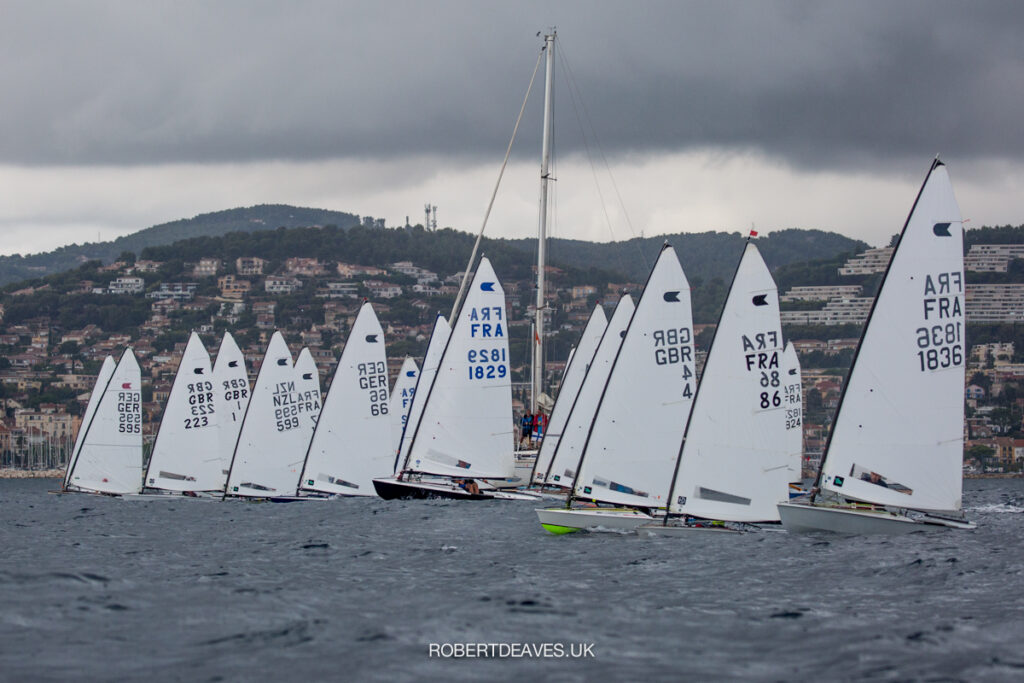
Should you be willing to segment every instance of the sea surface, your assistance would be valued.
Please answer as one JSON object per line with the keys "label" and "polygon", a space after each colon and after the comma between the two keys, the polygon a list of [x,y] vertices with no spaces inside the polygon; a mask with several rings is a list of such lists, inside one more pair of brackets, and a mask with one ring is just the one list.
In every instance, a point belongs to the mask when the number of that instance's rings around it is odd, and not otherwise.
{"label": "sea surface", "polygon": [[[608,533],[585,533],[556,537],[541,530],[530,502],[389,501],[366,499],[284,504],[176,500],[132,501],[85,495],[47,495],[57,480],[0,480],[0,679],[7,681],[68,680],[515,680],[519,681],[690,680],[867,680],[1002,681],[1024,679],[1024,479],[965,481],[965,507],[977,531],[933,530],[893,538],[793,535],[780,531],[667,538]],[[584,657],[431,657],[430,644],[549,644],[549,652],[593,647]]]}

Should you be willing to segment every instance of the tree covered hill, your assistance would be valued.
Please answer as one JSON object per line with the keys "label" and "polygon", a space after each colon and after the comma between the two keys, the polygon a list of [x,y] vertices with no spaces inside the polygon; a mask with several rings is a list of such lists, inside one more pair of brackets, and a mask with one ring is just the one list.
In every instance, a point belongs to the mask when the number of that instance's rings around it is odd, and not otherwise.
{"label": "tree covered hill", "polygon": [[171,244],[177,241],[204,236],[217,236],[235,232],[249,232],[269,230],[279,227],[295,227],[317,225],[332,225],[345,228],[360,224],[360,217],[353,214],[322,209],[297,207],[286,205],[258,205],[203,214],[158,225],[110,241],[68,245],[49,252],[27,255],[0,256],[0,285],[70,270],[89,260],[111,261],[124,251],[138,253],[147,247]]}
{"label": "tree covered hill", "polygon": [[[644,283],[664,241],[668,241],[676,250],[684,270],[692,286],[718,279],[726,283],[730,280],[740,257],[746,237],[737,232],[706,232],[673,234],[609,243],[596,243],[562,239],[549,239],[549,260],[553,263],[562,263],[579,267],[587,266],[620,273],[633,282]],[[832,258],[865,250],[866,243],[837,234],[818,230],[786,229],[757,238],[757,245],[771,271],[788,264]],[[536,253],[536,240],[523,239],[510,242],[516,248]]]}

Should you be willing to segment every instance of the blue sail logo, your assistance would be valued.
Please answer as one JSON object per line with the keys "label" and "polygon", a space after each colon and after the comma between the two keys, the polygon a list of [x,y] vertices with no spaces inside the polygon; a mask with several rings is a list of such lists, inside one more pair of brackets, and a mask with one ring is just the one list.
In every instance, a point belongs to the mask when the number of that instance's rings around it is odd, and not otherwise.
{"label": "blue sail logo", "polygon": [[494,282],[481,282],[480,287],[481,291],[485,291],[490,292],[494,291]]}

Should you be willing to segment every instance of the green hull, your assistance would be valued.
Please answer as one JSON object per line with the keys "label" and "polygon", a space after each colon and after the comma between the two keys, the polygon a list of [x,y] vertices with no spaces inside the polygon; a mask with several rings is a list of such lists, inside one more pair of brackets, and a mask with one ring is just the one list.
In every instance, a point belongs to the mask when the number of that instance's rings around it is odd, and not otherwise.
{"label": "green hull", "polygon": [[579,531],[581,530],[574,527],[570,527],[552,524],[542,523],[542,527],[547,531],[555,535],[562,535]]}

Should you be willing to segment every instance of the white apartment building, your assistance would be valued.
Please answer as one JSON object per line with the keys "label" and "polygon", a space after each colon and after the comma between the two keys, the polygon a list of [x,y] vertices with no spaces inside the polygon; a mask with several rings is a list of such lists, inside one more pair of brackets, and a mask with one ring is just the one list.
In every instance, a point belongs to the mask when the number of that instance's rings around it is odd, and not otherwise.
{"label": "white apartment building", "polygon": [[987,245],[973,245],[964,259],[965,270],[980,272],[1007,272],[1010,261],[1024,257],[1024,245],[1018,244],[991,244]]}
{"label": "white apartment building", "polygon": [[849,297],[830,300],[822,310],[786,311],[781,312],[781,324],[800,325],[821,325],[862,324],[866,321],[873,301],[873,297]]}
{"label": "white apartment building", "polygon": [[138,294],[143,292],[145,287],[144,279],[140,277],[121,277],[109,282],[108,291],[111,294]]}
{"label": "white apartment building", "polygon": [[840,275],[856,275],[877,273],[885,271],[891,258],[894,248],[892,247],[879,248],[869,249],[862,254],[848,260],[844,266],[839,268]]}
{"label": "white apartment building", "polygon": [[1024,322],[1024,284],[967,284],[965,295],[966,318],[968,322],[1005,322],[1009,323]]}
{"label": "white apartment building", "polygon": [[780,302],[807,301],[828,301],[833,299],[857,297],[863,289],[860,285],[836,285],[834,286],[798,286],[790,288],[784,295],[780,296]]}

